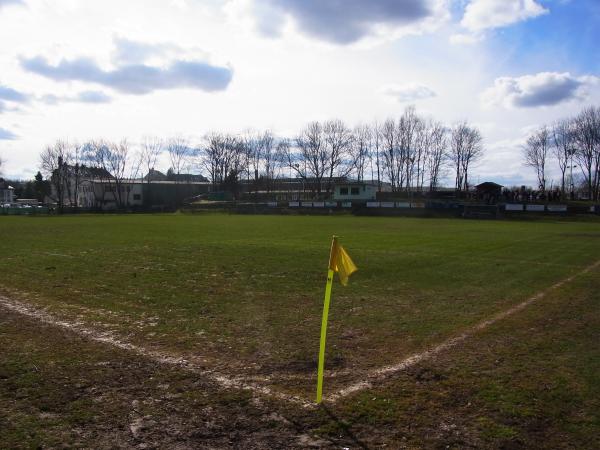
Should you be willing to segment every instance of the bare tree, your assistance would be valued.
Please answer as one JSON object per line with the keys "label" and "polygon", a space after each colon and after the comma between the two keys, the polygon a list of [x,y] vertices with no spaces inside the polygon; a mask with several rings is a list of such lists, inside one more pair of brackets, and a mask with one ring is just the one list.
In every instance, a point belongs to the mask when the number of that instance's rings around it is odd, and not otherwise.
{"label": "bare tree", "polygon": [[566,171],[570,162],[572,165],[572,158],[575,150],[574,145],[574,136],[572,124],[571,120],[562,120],[555,123],[552,127],[551,132],[553,149],[553,153],[558,163],[559,169],[561,173],[561,191],[564,196],[565,190]]}
{"label": "bare tree", "polygon": [[99,191],[94,190],[96,205],[100,206],[106,202],[106,193],[111,194],[116,207],[120,209],[129,205],[129,195],[131,188],[131,179],[137,177],[141,164],[140,152],[136,153],[132,152],[129,142],[125,138],[118,142],[113,142],[100,139],[90,141],[83,146],[84,152],[84,159],[90,166],[90,171],[99,182],[101,187]]}
{"label": "bare tree", "polygon": [[424,181],[425,153],[426,155],[427,139],[426,128],[423,120],[418,116],[414,107],[410,105],[397,122],[392,119],[387,119],[380,128],[380,133],[382,144],[382,166],[392,186],[392,191],[399,191],[405,188],[409,191],[415,186],[421,186]]}
{"label": "bare tree", "polygon": [[420,118],[415,131],[414,150],[412,157],[413,170],[411,171],[413,175],[411,184],[420,191],[423,191],[428,154],[431,136],[430,131],[430,122]]}
{"label": "bare tree", "polygon": [[221,184],[226,176],[225,171],[226,149],[227,145],[225,135],[215,132],[213,132],[208,134],[205,138],[206,143],[203,149],[200,153],[200,163],[209,174],[213,186]]}
{"label": "bare tree", "polygon": [[546,191],[546,180],[545,175],[548,152],[550,141],[550,132],[546,126],[542,126],[528,138],[523,150],[523,155],[525,160],[525,164],[533,168],[536,173],[538,181],[538,188],[542,191]]}
{"label": "bare tree", "polygon": [[371,127],[365,124],[362,124],[355,127],[354,132],[354,137],[352,141],[353,144],[351,148],[352,158],[358,182],[364,180],[364,174],[367,164],[367,160],[371,160],[371,148],[373,137]]}
{"label": "bare tree", "polygon": [[381,180],[382,178],[382,161],[381,156],[382,140],[382,136],[381,127],[377,121],[375,121],[372,126],[372,140],[373,146],[371,158],[371,161],[373,161],[373,153],[374,153],[377,172],[377,181],[378,191],[380,192],[382,188]]}
{"label": "bare tree", "polygon": [[272,132],[267,129],[262,135],[260,139],[260,150],[261,160],[265,176],[267,191],[270,191],[273,181],[276,177],[280,167],[279,160],[277,156],[277,149],[276,140]]}
{"label": "bare tree", "polygon": [[65,201],[68,197],[69,183],[68,184],[69,173],[68,169],[71,159],[71,155],[66,141],[58,140],[53,146],[47,146],[40,156],[40,166],[41,170],[50,181],[52,188],[51,197],[56,201],[59,212],[63,213]]}
{"label": "bare tree", "polygon": [[288,145],[288,153],[287,158],[288,164],[301,178],[306,179],[309,175],[313,177],[315,181],[315,189],[320,193],[322,186],[322,182],[329,169],[329,160],[325,144],[322,125],[318,122],[311,122],[303,129],[296,139],[296,147],[299,153],[293,153],[293,147]]}
{"label": "bare tree", "polygon": [[209,174],[213,185],[230,189],[235,191],[240,175],[246,170],[246,149],[243,140],[232,135],[213,132],[208,134],[205,138],[206,143],[203,149],[200,153],[200,164]]}
{"label": "bare tree", "polygon": [[151,179],[150,173],[154,170],[159,157],[163,150],[163,141],[156,137],[147,136],[142,139],[140,159],[142,165],[147,174],[147,183],[150,183]]}
{"label": "bare tree", "polygon": [[573,120],[574,141],[577,149],[575,154],[583,173],[587,187],[588,194],[590,199],[599,200],[600,194],[600,108],[588,107],[579,113]]}
{"label": "bare tree", "polygon": [[333,178],[337,176],[346,176],[354,167],[351,152],[351,148],[353,136],[349,128],[341,120],[331,120],[322,124],[318,122],[310,122],[295,139],[295,147],[287,140],[281,147],[284,153],[283,158],[284,164],[290,167],[300,178],[307,180],[310,176],[315,181],[311,188],[320,194],[324,186],[327,192],[331,191]]}
{"label": "bare tree", "polygon": [[41,168],[47,175],[54,190],[54,198],[61,212],[65,206],[77,207],[79,204],[79,192],[84,170],[85,168],[82,162],[83,146],[78,143],[70,144],[65,140],[59,140],[52,146],[48,146],[41,155]]}
{"label": "bare tree", "polygon": [[468,190],[468,176],[469,170],[483,155],[483,140],[481,134],[477,128],[469,126],[467,122],[463,121],[455,125],[451,130],[449,152],[448,156],[453,166],[455,173],[455,189],[459,192]]}
{"label": "bare tree", "polygon": [[181,136],[177,136],[169,139],[166,144],[166,149],[168,153],[172,171],[176,175],[175,179],[176,183],[180,181],[179,179],[182,171],[188,165],[191,154],[191,150],[187,139]]}
{"label": "bare tree", "polygon": [[397,169],[400,165],[396,162],[400,157],[399,153],[398,136],[396,124],[393,119],[387,119],[380,128],[380,134],[382,142],[382,159],[383,167],[391,184],[392,190],[395,191],[399,189],[398,183],[398,179],[400,176]]}
{"label": "bare tree", "polygon": [[130,154],[130,146],[126,139],[124,139],[119,142],[110,144],[106,155],[105,168],[112,176],[115,189],[112,190],[117,207],[122,208],[128,204],[128,190],[129,186],[126,185],[126,177]]}
{"label": "bare tree", "polygon": [[270,190],[271,184],[278,166],[276,155],[276,143],[275,137],[269,129],[263,132],[257,132],[247,131],[242,139],[244,147],[245,169],[249,181],[253,177],[255,188],[258,188],[258,184],[262,175],[266,183],[267,190]]}
{"label": "bare tree", "polygon": [[340,119],[336,119],[325,122],[322,127],[326,153],[328,174],[326,186],[326,191],[330,192],[332,188],[332,183],[334,176],[347,176],[354,166],[349,160],[353,137],[350,129]]}
{"label": "bare tree", "polygon": [[427,150],[426,167],[429,178],[429,191],[432,192],[436,190],[439,184],[439,180],[442,173],[444,158],[447,148],[447,128],[441,123],[432,121],[429,126],[429,145]]}
{"label": "bare tree", "polygon": [[278,165],[283,168],[290,168],[290,177],[294,171],[298,175],[296,176],[306,180],[306,171],[302,169],[298,161],[298,155],[293,148],[293,141],[287,138],[283,138],[278,141],[276,148],[275,155]]}
{"label": "bare tree", "polygon": [[396,159],[398,179],[401,188],[406,185],[407,192],[411,190],[415,166],[418,157],[417,153],[419,146],[417,140],[419,131],[422,127],[422,120],[417,114],[414,106],[408,106],[405,110],[399,121],[397,126],[398,138],[399,155]]}
{"label": "bare tree", "polygon": [[79,203],[79,195],[80,187],[83,176],[84,167],[82,162],[83,156],[83,147],[80,143],[76,142],[70,146],[71,164],[68,168],[70,175],[67,179],[68,184],[67,188],[72,206],[78,207]]}
{"label": "bare tree", "polygon": [[244,133],[242,138],[242,142],[244,146],[244,164],[248,182],[252,178],[256,187],[259,178],[262,155],[262,138],[261,134],[254,131],[249,130]]}

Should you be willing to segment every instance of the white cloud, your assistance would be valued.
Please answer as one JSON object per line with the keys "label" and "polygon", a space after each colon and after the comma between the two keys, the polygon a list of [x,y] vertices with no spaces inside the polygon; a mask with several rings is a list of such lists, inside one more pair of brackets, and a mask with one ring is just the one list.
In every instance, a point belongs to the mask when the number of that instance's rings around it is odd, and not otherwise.
{"label": "white cloud", "polygon": [[[180,56],[181,48],[172,44],[152,44],[116,38],[113,56],[114,69],[105,69],[94,59],[87,57],[59,60],[57,64],[51,64],[44,56],[21,57],[20,62],[23,69],[55,81],[78,81],[106,86],[120,92],[132,94],[146,94],[154,91],[183,88],[197,89],[209,92],[225,90],[231,81],[233,73],[232,68],[214,65],[202,59],[190,59]],[[146,62],[152,58],[168,59],[161,64],[150,65]]]}
{"label": "white cloud", "polygon": [[583,99],[587,94],[587,87],[598,82],[598,77],[592,76],[586,76],[576,77],[567,72],[563,73],[549,72],[542,72],[537,74],[518,77],[501,77],[496,79],[493,86],[485,90],[482,95],[483,105],[492,106],[497,105],[509,108],[530,108],[544,106],[550,106],[576,99]]}
{"label": "white cloud", "polygon": [[424,85],[416,83],[409,83],[402,85],[395,84],[384,86],[381,90],[382,94],[393,98],[399,102],[413,102],[417,100],[425,99],[435,97],[436,93],[431,89]]}
{"label": "white cloud", "polygon": [[463,27],[472,32],[479,32],[488,29],[503,27],[548,13],[549,11],[535,0],[471,0],[467,6],[463,17],[461,23]]}

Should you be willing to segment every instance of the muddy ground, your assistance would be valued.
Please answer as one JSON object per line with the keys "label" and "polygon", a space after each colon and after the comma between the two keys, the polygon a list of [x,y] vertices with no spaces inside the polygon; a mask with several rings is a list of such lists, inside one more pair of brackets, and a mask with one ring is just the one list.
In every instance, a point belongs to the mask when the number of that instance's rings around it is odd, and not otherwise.
{"label": "muddy ground", "polygon": [[597,290],[600,271],[596,269],[537,302],[430,360],[420,363],[375,386],[319,408],[307,408],[246,390],[227,389],[197,374],[82,337],[73,332],[0,308],[0,448],[228,448],[251,449],[304,448],[600,448],[600,297]]}

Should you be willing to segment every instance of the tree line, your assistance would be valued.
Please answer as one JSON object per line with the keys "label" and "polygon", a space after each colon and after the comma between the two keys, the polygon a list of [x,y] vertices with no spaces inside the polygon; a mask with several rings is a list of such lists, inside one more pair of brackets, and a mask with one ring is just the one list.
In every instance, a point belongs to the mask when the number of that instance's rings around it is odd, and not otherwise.
{"label": "tree line", "polygon": [[135,147],[126,139],[117,142],[101,139],[80,143],[72,143],[60,140],[46,147],[41,154],[41,169],[52,184],[56,202],[66,201],[77,205],[78,186],[89,175],[106,182],[115,194],[115,201],[120,206],[124,205],[122,185],[129,179],[139,177],[141,173],[149,173],[166,156],[170,165],[170,172],[177,175],[196,170],[207,176],[211,183],[221,189],[235,191],[243,179],[256,189],[271,191],[274,180],[288,175],[301,179],[317,192],[331,192],[335,178],[348,177],[361,181],[369,179],[381,185],[387,181],[394,192],[435,191],[449,171],[453,174],[455,189],[460,192],[468,190],[470,169],[483,155],[483,139],[479,130],[465,120],[449,127],[438,121],[421,116],[413,106],[406,108],[401,117],[350,127],[340,119],[310,122],[294,137],[278,137],[271,131],[248,131],[238,134],[213,131],[206,134],[200,143],[194,145],[186,138],[179,136],[168,139],[146,137]]}
{"label": "tree line", "polygon": [[583,179],[583,184],[589,199],[600,200],[600,107],[591,106],[584,109],[577,115],[559,120],[550,125],[543,125],[530,135],[522,149],[524,162],[534,170],[536,175],[539,189],[543,192],[547,190],[547,173],[549,164],[554,163],[561,173],[561,191],[564,196],[569,186],[571,195],[574,191],[573,168]]}

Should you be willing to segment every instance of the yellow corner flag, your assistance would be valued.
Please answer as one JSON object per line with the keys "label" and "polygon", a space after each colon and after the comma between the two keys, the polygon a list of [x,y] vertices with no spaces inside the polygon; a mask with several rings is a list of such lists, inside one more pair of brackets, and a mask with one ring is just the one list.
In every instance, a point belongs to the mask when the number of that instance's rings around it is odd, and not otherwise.
{"label": "yellow corner flag", "polygon": [[349,278],[354,272],[358,270],[356,266],[344,248],[340,245],[336,236],[334,236],[332,241],[329,268],[338,273],[339,278],[342,285],[347,285]]}
{"label": "yellow corner flag", "polygon": [[344,248],[340,245],[336,236],[333,236],[330,253],[327,281],[326,285],[322,321],[318,367],[317,394],[316,403],[322,403],[322,395],[324,364],[326,337],[331,291],[334,273],[338,273],[339,278],[342,285],[347,285],[349,277],[358,269]]}

